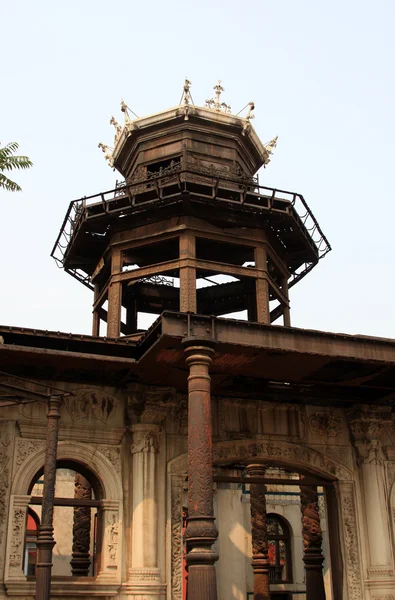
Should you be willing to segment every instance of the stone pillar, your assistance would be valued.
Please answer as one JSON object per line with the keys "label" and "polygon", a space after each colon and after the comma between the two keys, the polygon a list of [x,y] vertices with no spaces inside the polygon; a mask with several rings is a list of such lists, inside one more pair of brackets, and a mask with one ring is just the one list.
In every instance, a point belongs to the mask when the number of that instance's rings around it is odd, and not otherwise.
{"label": "stone pillar", "polygon": [[52,555],[53,547],[56,543],[53,537],[53,517],[54,499],[56,476],[56,468],[58,437],[58,432],[60,413],[60,408],[63,400],[59,397],[53,396],[48,401],[46,450],[45,454],[44,475],[44,483],[42,505],[41,522],[36,543],[37,547],[36,578],[36,600],[49,600],[51,583]]}
{"label": "stone pillar", "polygon": [[155,599],[162,593],[160,578],[160,572],[157,561],[158,551],[158,527],[156,465],[158,450],[158,440],[159,426],[152,424],[136,424],[131,426],[133,440],[131,448],[132,456],[133,490],[132,556],[131,567],[129,571],[128,592],[138,596],[143,595],[146,600]]}
{"label": "stone pillar", "polygon": [[302,520],[302,531],[304,547],[304,553],[303,560],[305,565],[306,579],[306,600],[325,600],[326,596],[325,591],[323,575],[323,565],[324,557],[322,554],[322,533],[320,523],[317,488],[314,486],[309,486],[301,484],[300,489]]}
{"label": "stone pillar", "polygon": [[369,562],[368,571],[368,579],[380,581],[380,590],[375,586],[378,591],[387,591],[388,586],[394,587],[394,565],[391,547],[391,536],[385,483],[384,458],[381,442],[381,436],[385,423],[391,423],[391,411],[386,407],[380,407],[365,405],[352,407],[348,414],[350,428],[357,453],[357,457],[362,485],[368,543]]}
{"label": "stone pillar", "polygon": [[[197,313],[196,287],[196,268],[191,266],[182,266],[180,269],[180,305],[179,310],[182,312],[188,312]],[[195,245],[195,236],[188,234],[180,235],[179,250],[180,259],[195,259],[196,254]]]}
{"label": "stone pillar", "polygon": [[185,347],[186,361],[189,368],[188,387],[188,514],[186,534],[188,549],[186,560],[188,571],[188,600],[217,600],[215,562],[218,558],[217,554],[212,550],[212,545],[218,536],[218,532],[214,522],[213,497],[211,395],[209,369],[212,360],[214,341],[186,338],[183,342]]}
{"label": "stone pillar", "polygon": [[[74,508],[73,515],[73,540],[71,566],[73,576],[88,576],[91,562],[90,557],[91,510],[90,507],[79,506]],[[92,490],[90,482],[80,473],[75,473],[75,498],[80,499],[92,499]]]}
{"label": "stone pillar", "polygon": [[[254,576],[254,600],[270,600],[269,560],[268,555],[267,521],[266,514],[266,485],[257,483],[259,484],[250,484],[251,521],[252,541],[252,564]],[[265,476],[265,467],[261,464],[252,464],[247,466],[247,475],[256,478]]]}
{"label": "stone pillar", "polygon": [[257,322],[266,324],[270,324],[269,292],[268,276],[267,271],[267,258],[265,249],[262,247],[257,247],[255,250],[255,267],[260,270],[260,275],[256,280],[256,288]]}

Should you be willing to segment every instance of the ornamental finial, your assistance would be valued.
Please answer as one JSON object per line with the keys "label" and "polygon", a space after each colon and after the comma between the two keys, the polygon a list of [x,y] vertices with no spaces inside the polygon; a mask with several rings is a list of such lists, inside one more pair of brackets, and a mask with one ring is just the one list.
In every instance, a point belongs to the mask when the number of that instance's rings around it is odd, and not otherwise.
{"label": "ornamental finial", "polygon": [[193,103],[190,91],[190,88],[192,84],[192,83],[186,76],[184,83],[183,91],[181,99],[180,104],[183,104],[185,106],[190,104]]}
{"label": "ornamental finial", "polygon": [[123,128],[122,127],[117,121],[113,115],[110,120],[110,124],[114,126],[116,131],[115,134],[114,142],[114,146],[116,145],[122,133]]}
{"label": "ornamental finial", "polygon": [[125,124],[129,124],[131,121],[128,110],[128,108],[126,104],[122,98],[121,103],[121,110],[124,114],[125,120]]}
{"label": "ornamental finial", "polygon": [[98,145],[98,146],[102,151],[104,154],[104,156],[110,166],[113,167],[113,156],[112,151],[113,149],[101,142]]}
{"label": "ornamental finial", "polygon": [[227,113],[231,113],[231,107],[225,103],[221,103],[220,100],[221,93],[225,91],[225,88],[221,84],[221,80],[218,80],[217,84],[213,88],[215,92],[215,99],[207,99],[205,102],[205,107],[214,110],[218,112],[222,111]]}
{"label": "ornamental finial", "polygon": [[264,146],[268,154],[268,156],[265,162],[265,165],[269,163],[271,159],[270,156],[273,153],[274,147],[275,149],[277,145],[278,135],[266,144]]}

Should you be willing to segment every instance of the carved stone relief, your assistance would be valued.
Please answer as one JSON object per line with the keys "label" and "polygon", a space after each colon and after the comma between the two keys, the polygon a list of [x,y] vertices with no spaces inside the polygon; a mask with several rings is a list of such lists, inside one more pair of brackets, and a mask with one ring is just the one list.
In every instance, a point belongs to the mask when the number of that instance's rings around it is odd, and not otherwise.
{"label": "carved stone relief", "polygon": [[45,440],[34,440],[19,438],[16,443],[16,454],[15,463],[18,468],[32,455],[44,449],[45,447]]}
{"label": "carved stone relief", "polygon": [[255,435],[273,435],[277,437],[290,437],[295,440],[301,440],[305,438],[305,420],[304,407],[294,404],[282,402],[274,402],[255,400],[246,400],[228,397],[230,398],[218,398],[218,435],[220,440],[239,439],[250,438]]}
{"label": "carved stone relief", "polygon": [[[11,444],[9,438],[5,436],[3,440],[0,443],[0,548],[3,541],[4,531],[4,526],[6,518],[8,499],[8,493],[10,477],[10,471],[9,467],[10,457],[10,448]],[[0,554],[0,567],[2,564],[2,558]]]}
{"label": "carved stone relief", "polygon": [[146,386],[135,384],[129,391],[128,395],[127,412],[129,418],[132,423],[146,423],[161,424],[166,417],[175,405],[175,392],[173,388],[167,387],[160,388],[153,386]]}
{"label": "carved stone relief", "polygon": [[121,468],[120,452],[120,448],[115,446],[106,446],[98,445],[98,449],[109,461],[115,469],[118,474]]}
{"label": "carved stone relief", "polygon": [[20,574],[22,566],[22,557],[24,546],[24,529],[26,517],[26,510],[21,508],[17,508],[13,510],[12,531],[12,535],[10,544],[9,567],[10,574]]}
{"label": "carved stone relief", "polygon": [[333,438],[338,436],[342,432],[344,428],[343,420],[341,416],[332,411],[328,412],[316,412],[310,416],[309,421],[309,425],[311,430],[319,434],[320,436]]}
{"label": "carved stone relief", "polygon": [[133,454],[142,452],[145,453],[158,453],[159,449],[158,437],[157,436],[157,431],[145,430],[138,430],[133,432],[133,443],[131,447],[131,453]]}
{"label": "carved stone relief", "polygon": [[341,492],[340,501],[344,533],[345,556],[346,568],[346,574],[349,600],[361,600],[362,596],[362,591],[361,586],[362,576],[361,572],[357,530],[356,517],[352,487],[347,485],[348,489]]}
{"label": "carved stone relief", "polygon": [[119,525],[117,515],[116,513],[113,513],[108,516],[107,526],[108,524],[108,557],[110,565],[117,565],[117,557],[119,537]]}
{"label": "carved stone relief", "polygon": [[117,400],[109,394],[99,389],[94,389],[85,388],[77,390],[76,395],[65,398],[65,404],[73,422],[81,419],[96,420],[107,423],[116,410]]}
{"label": "carved stone relief", "polygon": [[215,462],[219,462],[233,458],[244,459],[249,459],[255,457],[270,457],[275,461],[280,462],[285,461],[300,464],[305,464],[322,471],[339,479],[348,479],[350,475],[349,471],[322,453],[305,446],[283,442],[257,440],[253,441],[249,440],[241,440],[230,442],[222,442],[213,446],[213,458]]}
{"label": "carved stone relief", "polygon": [[182,566],[183,546],[182,523],[182,498],[185,485],[186,474],[184,475],[172,475],[171,480],[171,531],[172,535],[171,548],[171,586],[172,584],[171,594],[172,600],[182,600]]}

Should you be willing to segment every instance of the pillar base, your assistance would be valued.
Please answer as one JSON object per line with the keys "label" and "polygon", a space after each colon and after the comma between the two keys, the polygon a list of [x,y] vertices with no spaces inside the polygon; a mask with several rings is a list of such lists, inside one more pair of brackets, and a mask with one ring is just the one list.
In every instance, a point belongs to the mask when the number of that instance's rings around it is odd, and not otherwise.
{"label": "pillar base", "polygon": [[161,600],[164,598],[166,591],[166,587],[161,581],[160,570],[157,568],[133,568],[129,570],[129,577],[127,582],[122,585],[121,594],[130,597],[144,597],[144,600]]}

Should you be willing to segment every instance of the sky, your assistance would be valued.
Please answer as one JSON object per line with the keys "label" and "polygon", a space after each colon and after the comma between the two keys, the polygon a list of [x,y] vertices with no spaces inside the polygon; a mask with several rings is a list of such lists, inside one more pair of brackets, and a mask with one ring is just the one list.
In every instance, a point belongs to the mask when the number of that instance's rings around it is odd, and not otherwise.
{"label": "sky", "polygon": [[141,2],[118,0],[70,0],[66,3],[44,0],[1,3],[2,54],[0,108],[0,143],[19,142],[19,153],[28,155],[35,164],[31,170],[12,174],[23,187],[22,194],[0,191],[0,324],[77,333],[91,333],[92,292],[57,267],[50,254],[70,201],[113,188],[117,177],[97,147],[98,142],[112,143],[114,131],[108,120],[113,115],[122,123],[121,98],[141,117],[178,104],[186,75],[192,82],[193,102],[201,106],[214,93],[212,88],[220,78],[225,89],[222,98],[236,113],[250,101],[255,101],[254,128],[263,142],[280,136],[269,167],[259,173],[261,185],[302,193],[333,248],[317,267],[290,291],[292,326],[305,328],[395,338],[394,228],[395,212],[393,165],[395,154],[395,38],[393,34],[395,7],[393,0],[331,0],[251,0],[247,3],[231,0],[176,0]]}

